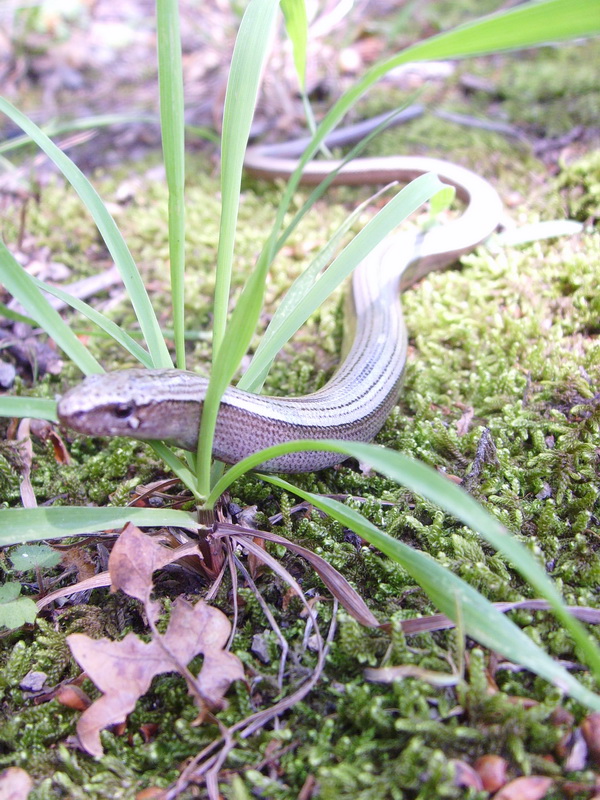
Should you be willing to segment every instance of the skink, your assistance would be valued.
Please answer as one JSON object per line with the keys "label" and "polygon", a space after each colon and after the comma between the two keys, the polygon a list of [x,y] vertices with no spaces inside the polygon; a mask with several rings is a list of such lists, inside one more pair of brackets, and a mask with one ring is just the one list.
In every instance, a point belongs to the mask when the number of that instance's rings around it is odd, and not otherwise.
{"label": "skink", "polygon": [[[407,182],[424,173],[436,173],[442,181],[454,186],[467,207],[459,218],[423,233],[399,233],[385,239],[353,272],[347,324],[355,334],[346,357],[331,380],[317,392],[299,397],[274,397],[252,394],[229,386],[221,401],[213,447],[214,457],[230,465],[263,448],[286,441],[306,438],[369,441],[377,434],[397,400],[406,361],[407,337],[398,294],[432,270],[441,269],[472,250],[496,229],[502,216],[502,203],[495,189],[485,180],[469,170],[446,161],[424,157],[396,157],[360,158],[342,167],[334,182],[341,184],[370,184],[397,181]],[[131,369],[90,376],[63,396],[58,405],[60,422],[81,433],[97,436],[125,436],[143,440],[162,440],[194,452],[208,379],[191,372],[172,369]],[[307,141],[248,149],[245,168],[254,175],[270,179],[290,176]],[[289,454],[262,464],[261,470],[276,472],[305,472],[332,466],[344,459],[341,454],[313,451]],[[302,176],[303,183],[319,183],[340,162],[315,160],[307,165]]]}

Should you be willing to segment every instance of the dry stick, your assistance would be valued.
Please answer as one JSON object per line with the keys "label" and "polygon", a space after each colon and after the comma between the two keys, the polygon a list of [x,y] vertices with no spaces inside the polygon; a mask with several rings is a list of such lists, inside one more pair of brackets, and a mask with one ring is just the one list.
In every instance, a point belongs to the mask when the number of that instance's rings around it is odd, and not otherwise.
{"label": "dry stick", "polygon": [[237,565],[256,597],[268,621],[276,635],[279,641],[281,649],[280,665],[278,677],[278,688],[280,692],[283,690],[283,676],[289,650],[289,646],[269,608],[268,605],[260,593],[254,581],[245,567],[238,558],[234,556]]}
{"label": "dry stick", "polygon": [[230,635],[226,646],[226,650],[231,650],[237,627],[239,613],[238,594],[238,584],[237,573],[235,567],[236,557],[229,541],[225,539],[225,544],[227,555],[227,564],[229,568],[231,579],[231,590],[233,606],[233,617]]}
{"label": "dry stick", "polygon": [[204,598],[206,602],[213,600],[216,596],[220,587],[226,569],[227,569],[228,564],[225,559],[219,573],[215,579],[214,579],[213,583]]}

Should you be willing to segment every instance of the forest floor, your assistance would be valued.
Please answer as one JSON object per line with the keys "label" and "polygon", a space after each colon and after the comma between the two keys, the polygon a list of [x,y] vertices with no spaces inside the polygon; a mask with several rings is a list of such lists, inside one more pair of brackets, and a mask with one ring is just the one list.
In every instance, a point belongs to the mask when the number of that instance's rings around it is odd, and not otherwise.
{"label": "forest floor", "polygon": [[[376,139],[371,152],[434,155],[466,165],[494,183],[505,203],[507,231],[545,220],[577,219],[584,225],[577,235],[480,248],[451,270],[431,275],[402,297],[410,338],[409,361],[401,399],[376,441],[420,459],[462,483],[534,553],[560,587],[568,605],[598,609],[600,509],[600,322],[600,190],[600,51],[595,42],[457,62],[416,66],[396,73],[372,92],[355,113],[366,117],[405,102],[416,91],[427,110],[420,118]],[[509,780],[525,779],[509,798],[590,798],[600,794],[598,721],[587,709],[545,682],[450,630],[404,635],[400,622],[437,611],[407,573],[345,529],[255,478],[248,476],[234,485],[230,502],[243,509],[257,505],[254,522],[320,554],[346,577],[380,620],[391,622],[389,632],[364,628],[342,611],[318,685],[277,722],[238,742],[219,773],[224,798],[375,800],[403,798],[488,798]],[[137,0],[114,3],[74,3],[69,15],[38,5],[2,19],[0,69],[5,96],[39,123],[67,123],[56,138],[91,178],[116,220],[143,274],[163,325],[169,322],[165,181],[158,128],[153,4]],[[138,603],[102,588],[41,615],[36,622],[0,638],[0,767],[20,766],[35,780],[30,798],[152,798],[176,780],[184,764],[220,734],[216,724],[196,725],[197,712],[181,676],[160,675],[121,728],[102,733],[105,755],[96,761],[78,749],[74,734],[79,712],[53,691],[79,674],[65,640],[73,632],[116,638],[146,629]],[[237,19],[234,4],[181,4],[188,122],[187,221],[189,364],[208,364],[214,263],[219,215],[218,150],[214,144]],[[368,519],[452,569],[494,602],[535,598],[533,590],[475,534],[426,501],[352,462],[318,473],[296,477],[298,487],[355,499]],[[110,269],[111,260],[75,194],[32,149],[24,149],[0,184],[4,239],[40,279],[70,280]],[[326,17],[311,60],[309,83],[318,116],[372,62],[414,41],[483,13],[482,3],[421,3],[410,13],[392,4],[364,4],[340,31]],[[31,486],[41,504],[124,505],[135,490],[167,475],[148,447],[131,441],[87,439],[61,431],[72,461],[65,465],[51,440],[32,437]],[[239,578],[237,627],[232,650],[242,661],[249,684],[235,683],[219,722],[227,726],[278,699],[279,642],[249,584]],[[323,384],[338,361],[344,306],[337,294],[311,319],[277,361],[266,385],[269,394],[303,394]],[[369,190],[341,188],[327,194],[286,247],[268,286],[264,325],[290,281]],[[290,646],[283,694],[289,694],[316,666],[305,617],[280,576],[261,567],[254,580]],[[275,141],[300,132],[302,112],[286,47],[277,46],[267,72],[254,132]],[[240,215],[234,295],[244,282],[275,210],[280,188],[247,178]],[[566,633],[548,612],[512,611],[513,620],[592,689],[598,689]],[[70,571],[74,580],[97,571],[117,536],[106,536],[72,546],[46,578],[55,583]],[[277,545],[270,548],[314,601],[324,633],[333,618],[329,594],[307,563]],[[17,367],[17,391],[51,398],[79,379],[78,370],[68,363],[32,382],[30,364]],[[174,566],[155,576],[155,590],[164,602],[206,594],[207,578]],[[0,450],[0,499],[8,506],[20,504],[21,467],[9,432]],[[114,286],[96,301],[125,329],[133,320],[123,288]],[[387,685],[366,680],[365,667],[411,664],[415,674]],[[106,368],[121,367],[114,347],[99,338],[91,347]],[[5,575],[17,575],[33,597],[39,577],[12,568],[8,551],[1,563]],[[121,115],[114,125],[75,128],[68,122],[102,114]],[[233,614],[232,585],[223,582],[214,602],[229,618]],[[492,458],[478,458],[483,440],[491,441]],[[43,689],[32,689],[31,674],[44,673]],[[181,797],[206,797],[204,788],[191,787]],[[488,769],[497,783],[480,783]],[[18,132],[4,125],[7,141]]]}

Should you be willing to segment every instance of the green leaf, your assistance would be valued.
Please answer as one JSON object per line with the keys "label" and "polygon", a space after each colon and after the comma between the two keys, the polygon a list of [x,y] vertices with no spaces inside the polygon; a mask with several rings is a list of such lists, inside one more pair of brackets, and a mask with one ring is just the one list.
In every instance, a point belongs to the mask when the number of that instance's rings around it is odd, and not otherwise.
{"label": "green leaf", "polygon": [[30,418],[47,420],[53,422],[58,422],[56,401],[48,399],[39,398],[7,396],[0,396],[0,417],[15,418]]}
{"label": "green leaf", "polygon": [[184,295],[185,251],[185,201],[184,102],[179,7],[178,0],[157,0],[158,65],[161,127],[164,159],[168,189],[168,215],[171,288],[173,308],[173,321],[177,366],[185,370],[185,324]]}
{"label": "green leaf", "polygon": [[[129,123],[147,123],[156,125],[159,119],[154,115],[134,113],[132,114],[114,114],[98,115],[65,121],[53,121],[40,127],[43,132],[48,137],[70,132],[86,130],[116,125],[123,125]],[[0,154],[6,153],[31,144],[31,138],[28,134],[9,138],[0,144]]]}
{"label": "green leaf", "polygon": [[[460,622],[467,634],[485,646],[503,655],[511,661],[522,665],[551,682],[592,709],[600,710],[600,697],[583,686],[489,601],[467,583],[439,564],[430,556],[415,550],[379,530],[358,513],[335,500],[304,491],[275,476],[262,476],[270,483],[291,492],[313,504],[369,542],[398,563],[417,581],[440,611],[454,621]],[[493,523],[499,524],[482,509],[481,510]]]}
{"label": "green leaf", "polygon": [[13,630],[21,627],[25,624],[34,622],[38,613],[35,602],[31,598],[25,597],[20,597],[21,584],[12,582],[0,586],[0,626]]}
{"label": "green leaf", "polygon": [[13,567],[17,571],[27,571],[39,568],[51,568],[59,564],[61,560],[61,556],[59,552],[44,544],[31,544],[27,545],[22,545],[10,551],[9,557]]}
{"label": "green leaf", "polygon": [[[198,446],[198,490],[201,495],[207,495],[210,487],[210,466],[212,455],[212,442],[221,395],[234,374],[254,332],[255,323],[247,322],[243,347],[238,340],[234,353],[222,346],[226,329],[236,224],[238,212],[243,162],[261,78],[279,5],[278,0],[251,0],[242,19],[233,54],[225,101],[223,119],[221,178],[222,208],[220,223],[214,305],[213,340],[213,359],[209,385],[204,402]],[[252,297],[246,297],[240,310],[240,302],[236,307],[237,316],[246,313],[256,320],[261,308],[267,264],[262,268],[257,267]]]}
{"label": "green leaf", "polygon": [[107,247],[119,270],[141,327],[155,367],[172,367],[172,362],[147,293],[132,256],[117,226],[98,194],[78,167],[30,120],[13,106],[5,98],[0,98],[0,112],[4,113],[36,143],[57,166],[76,191],[94,220]]}
{"label": "green leaf", "polygon": [[13,310],[4,304],[0,302],[0,315],[5,318],[24,323],[35,327],[38,323],[36,321]]}
{"label": "green leaf", "polygon": [[0,603],[2,604],[11,602],[20,595],[22,588],[20,583],[16,582],[8,582],[0,585]]}
{"label": "green leaf", "polygon": [[224,106],[221,160],[221,187],[222,199],[214,306],[213,343],[213,365],[218,359],[221,345],[225,332],[228,309],[233,255],[243,162],[263,70],[279,5],[279,0],[250,0],[241,22],[233,53]]}
{"label": "green leaf", "polygon": [[[405,187],[381,209],[375,217],[356,235],[325,272],[298,300],[294,307],[287,307],[284,314],[278,317],[274,331],[262,341],[256,353],[261,357],[253,359],[248,369],[239,383],[240,388],[247,389],[254,386],[264,373],[265,366],[269,365],[283,346],[308,318],[355,268],[358,264],[366,258],[380,242],[410,214],[439,191],[443,185],[435,175],[430,174],[421,176]],[[235,330],[230,337],[235,340]]]}
{"label": "green leaf", "polygon": [[284,14],[287,33],[292,43],[294,63],[301,92],[305,91],[305,85],[306,62],[308,39],[308,22],[306,10],[306,6],[304,0],[281,0],[281,8]]}
{"label": "green leaf", "polygon": [[224,475],[211,492],[208,502],[214,502],[236,478],[272,458],[295,451],[322,450],[342,453],[369,464],[380,473],[435,503],[473,529],[507,558],[536,591],[549,602],[555,614],[562,624],[571,634],[595,673],[600,675],[600,650],[589,638],[580,622],[570,615],[565,608],[559,592],[543,569],[524,546],[466,492],[451,481],[428,466],[409,457],[372,444],[326,440],[307,440],[300,442],[291,442],[268,448],[247,458],[235,465]]}
{"label": "green leaf", "polygon": [[446,185],[430,199],[430,212],[432,217],[434,217],[446,210],[451,205],[456,193],[454,187],[448,186]]}
{"label": "green leaf", "polygon": [[38,289],[33,280],[21,267],[2,241],[0,241],[0,275],[2,282],[13,297],[17,299],[30,315],[54,340],[57,344],[85,374],[103,372],[101,365],[89,352]]}
{"label": "green leaf", "polygon": [[141,527],[148,526],[154,527],[169,525],[195,531],[200,527],[192,514],[186,512],[169,509],[153,509],[129,507],[111,507],[97,508],[75,507],[41,507],[32,509],[0,509],[0,547],[42,540],[48,540],[123,528],[129,521]]}
{"label": "green leaf", "polygon": [[151,357],[146,350],[137,343],[122,327],[118,325],[84,301],[74,297],[58,287],[49,285],[36,278],[31,278],[39,288],[60,299],[79,312],[112,338],[147,368],[152,368],[153,362]]}

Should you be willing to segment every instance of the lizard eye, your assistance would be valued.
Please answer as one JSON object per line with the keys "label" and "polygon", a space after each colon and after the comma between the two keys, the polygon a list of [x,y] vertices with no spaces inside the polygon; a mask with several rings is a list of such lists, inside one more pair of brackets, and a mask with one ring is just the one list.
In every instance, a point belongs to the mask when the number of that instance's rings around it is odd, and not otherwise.
{"label": "lizard eye", "polygon": [[129,417],[133,414],[134,410],[134,406],[130,404],[115,405],[112,412],[115,417],[119,419],[125,419]]}

